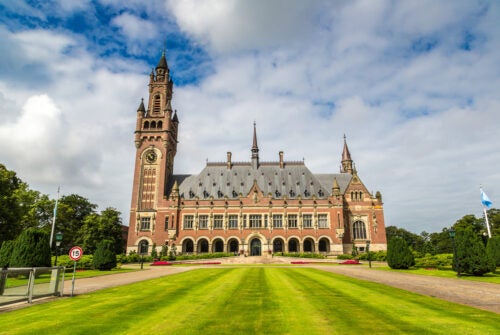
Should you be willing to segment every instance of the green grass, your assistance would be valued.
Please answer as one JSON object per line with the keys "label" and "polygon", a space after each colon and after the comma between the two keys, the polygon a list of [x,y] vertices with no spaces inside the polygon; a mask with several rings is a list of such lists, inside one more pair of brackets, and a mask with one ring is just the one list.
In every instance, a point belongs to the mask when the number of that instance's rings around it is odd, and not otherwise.
{"label": "green grass", "polygon": [[[415,268],[404,270],[398,270],[392,269],[387,266],[382,267],[376,267],[377,270],[391,271],[394,272],[415,274],[431,276],[450,278],[457,278],[457,273],[450,268],[431,269],[419,268]],[[500,284],[500,270],[498,269],[493,273],[488,273],[481,276],[476,276],[464,274],[461,275],[460,279],[473,281],[486,282]]]}
{"label": "green grass", "polygon": [[36,305],[27,308],[0,314],[0,334],[219,334],[457,334],[497,334],[500,318],[497,314],[420,295],[374,283],[359,280],[310,268],[298,268],[245,267],[241,268],[211,268],[195,270],[161,278]]}
{"label": "green grass", "polygon": [[[75,278],[83,278],[100,276],[121,273],[129,272],[138,270],[127,268],[121,268],[119,269],[113,269],[109,271],[89,270],[78,270],[75,274]],[[14,287],[23,285],[27,285],[28,281],[28,276],[19,276],[17,277],[8,277],[6,284],[6,288]],[[42,274],[35,279],[36,284],[46,283],[50,282],[51,277],[51,273]],[[69,272],[65,272],[65,280],[72,279],[73,275],[73,271]]]}

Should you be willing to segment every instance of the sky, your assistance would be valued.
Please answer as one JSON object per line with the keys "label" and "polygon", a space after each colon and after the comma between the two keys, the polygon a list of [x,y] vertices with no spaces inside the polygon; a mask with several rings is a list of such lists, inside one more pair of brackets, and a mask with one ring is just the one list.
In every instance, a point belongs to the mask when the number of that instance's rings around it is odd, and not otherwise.
{"label": "sky", "polygon": [[500,1],[421,1],[226,0],[184,1],[147,0],[54,0],[50,1],[0,0],[0,162],[33,188],[55,199],[60,184],[62,196],[77,193],[103,209],[111,206],[122,212],[123,223],[128,225],[135,153],[134,138],[136,111],[142,98],[147,99],[149,74],[156,65],[164,48],[174,84],[173,106],[180,120],[179,141],[174,170],[175,174],[198,174],[208,161],[223,162],[230,150],[234,161],[250,161],[254,120],[256,122],[261,161],[278,161],[278,151],[284,151],[285,160],[302,160],[313,173],[339,173],[344,133],[359,176],[370,192],[382,192],[386,223],[418,233],[441,231],[468,213],[481,217],[480,184],[497,209],[500,202]]}

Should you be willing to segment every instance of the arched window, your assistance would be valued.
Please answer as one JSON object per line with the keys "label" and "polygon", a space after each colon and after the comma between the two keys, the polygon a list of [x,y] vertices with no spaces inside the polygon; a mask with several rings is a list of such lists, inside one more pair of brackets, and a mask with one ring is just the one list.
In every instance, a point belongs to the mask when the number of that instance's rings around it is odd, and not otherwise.
{"label": "arched window", "polygon": [[139,254],[143,255],[147,255],[148,253],[149,244],[147,240],[141,240],[139,243],[139,248],[138,246],[139,252]]}
{"label": "arched window", "polygon": [[149,126],[149,121],[145,121],[144,124],[144,129],[149,129],[150,125]]}
{"label": "arched window", "polygon": [[157,126],[158,129],[162,129],[162,121],[158,121]]}
{"label": "arched window", "polygon": [[157,122],[153,121],[151,123],[151,128],[154,128],[152,129],[156,128],[156,123]]}
{"label": "arched window", "polygon": [[366,230],[365,223],[361,221],[355,221],[353,225],[353,235],[354,239],[366,239]]}
{"label": "arched window", "polygon": [[160,95],[155,95],[153,99],[153,113],[160,113],[161,107],[161,100]]}

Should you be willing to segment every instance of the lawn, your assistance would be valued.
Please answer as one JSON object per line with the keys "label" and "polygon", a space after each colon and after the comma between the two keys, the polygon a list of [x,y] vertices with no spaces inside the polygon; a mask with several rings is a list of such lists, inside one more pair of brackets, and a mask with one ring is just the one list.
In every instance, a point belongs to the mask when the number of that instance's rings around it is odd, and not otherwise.
{"label": "lawn", "polygon": [[[130,268],[117,268],[109,271],[89,270],[78,270],[75,274],[75,278],[83,278],[99,276],[121,273],[125,272],[138,271]],[[6,288],[20,286],[28,284],[28,276],[19,276],[17,277],[8,277],[6,284]],[[45,273],[38,276],[35,280],[36,284],[46,283],[50,282],[51,277],[51,273]],[[73,271],[65,272],[65,280],[72,279],[73,275]]]}
{"label": "lawn", "polygon": [[[407,273],[448,278],[457,278],[457,273],[450,268],[428,268],[430,269],[422,268],[402,269],[394,270],[387,266],[383,267],[376,267],[377,270],[382,270],[403,273]],[[499,268],[493,273],[487,273],[482,276],[476,276],[465,274],[461,275],[460,279],[473,281],[486,282],[500,284],[500,269]]]}
{"label": "lawn", "polygon": [[0,334],[183,334],[420,334],[497,334],[500,318],[498,314],[447,302],[374,283],[359,280],[310,268],[272,267],[245,267],[241,268],[214,268],[200,269],[152,280],[41,304],[18,310],[0,314]]}

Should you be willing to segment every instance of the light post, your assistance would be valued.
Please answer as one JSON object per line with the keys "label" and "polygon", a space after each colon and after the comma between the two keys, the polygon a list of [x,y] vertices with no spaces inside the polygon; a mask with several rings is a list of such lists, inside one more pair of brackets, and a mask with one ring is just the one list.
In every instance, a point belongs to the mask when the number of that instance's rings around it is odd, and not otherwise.
{"label": "light post", "polygon": [[371,242],[372,241],[368,240],[366,242],[366,250],[368,257],[369,264],[369,268],[373,267],[371,265],[371,263],[370,248],[370,244]]}
{"label": "light post", "polygon": [[63,236],[64,235],[60,232],[58,232],[55,234],[56,244],[56,253],[55,262],[54,266],[57,266],[57,260],[59,252],[59,248],[62,242]]}
{"label": "light post", "polygon": [[456,231],[452,228],[448,231],[449,233],[449,235],[453,242],[453,264],[457,269],[457,277],[460,277],[460,271],[459,264],[457,264],[456,249],[455,237]]}

